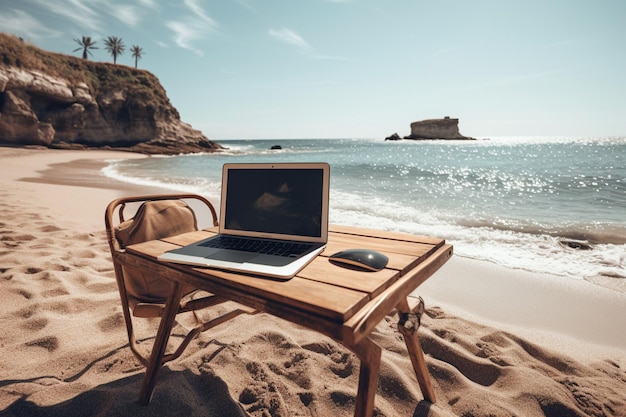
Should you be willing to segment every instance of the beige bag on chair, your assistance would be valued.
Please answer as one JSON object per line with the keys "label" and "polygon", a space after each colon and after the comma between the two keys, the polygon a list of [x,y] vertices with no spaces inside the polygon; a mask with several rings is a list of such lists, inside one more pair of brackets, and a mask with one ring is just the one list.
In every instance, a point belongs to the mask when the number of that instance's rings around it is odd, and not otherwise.
{"label": "beige bag on chair", "polygon": [[[116,236],[122,248],[130,245],[147,241],[169,237],[188,232],[197,230],[197,220],[195,214],[188,204],[181,200],[162,200],[146,202],[142,204],[133,218],[121,223],[116,229]],[[142,302],[160,303],[165,302],[169,293],[171,283],[168,279],[150,274],[138,269],[124,267],[125,284],[128,295]],[[183,290],[185,294],[195,289],[190,287]]]}

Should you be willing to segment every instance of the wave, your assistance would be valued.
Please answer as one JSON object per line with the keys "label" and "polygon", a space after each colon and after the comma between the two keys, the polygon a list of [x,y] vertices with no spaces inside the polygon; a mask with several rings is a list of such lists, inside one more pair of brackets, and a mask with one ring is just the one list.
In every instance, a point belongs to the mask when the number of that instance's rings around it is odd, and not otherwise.
{"label": "wave", "polygon": [[121,173],[117,164],[118,160],[110,160],[108,165],[101,169],[101,173],[107,177],[122,182],[143,186],[169,189],[173,191],[194,193],[203,195],[209,198],[214,198],[219,199],[221,183],[201,178],[191,178],[169,177],[160,175],[152,177],[150,176],[132,176],[126,172]]}
{"label": "wave", "polygon": [[[512,151],[498,147],[502,144],[515,145],[515,141],[495,140],[478,144],[417,144],[407,142],[401,147],[370,141],[256,141],[229,143],[229,150],[206,155],[203,159],[195,156],[111,162],[103,171],[105,175],[126,182],[196,193],[219,200],[221,163],[271,160],[279,155],[282,160],[307,160],[307,154],[324,156],[332,166],[330,219],[332,223],[443,237],[454,245],[456,255],[493,262],[504,266],[579,278],[598,276],[626,278],[626,224],[619,214],[623,206],[623,171],[606,162],[607,155],[621,155],[608,148],[594,148],[563,146],[529,147]],[[558,157],[570,161],[562,166],[567,173],[568,167],[593,156],[605,167],[606,176],[591,166],[587,172],[577,168],[575,177],[569,179],[568,186],[545,195],[537,195],[533,190],[563,172],[543,173],[544,163]],[[485,167],[505,166],[529,155],[529,159],[498,176],[496,183]],[[626,138],[575,139],[567,138],[563,141],[615,143],[626,143]],[[519,184],[529,170],[537,165],[543,176],[533,177],[530,185]],[[604,184],[605,193],[593,192],[593,181]],[[483,150],[475,147],[497,142],[497,146]],[[270,150],[270,145],[279,142],[283,150]]]}
{"label": "wave", "polygon": [[[596,276],[603,276],[617,278],[626,278],[626,248],[621,227],[607,226],[605,231],[599,229],[593,234],[584,229],[580,230],[575,227],[568,229],[547,231],[540,227],[513,227],[481,221],[462,221],[450,214],[426,211],[415,207],[400,206],[393,202],[372,196],[335,190],[331,192],[331,222],[348,225],[382,229],[415,234],[445,237],[447,241],[453,244],[457,255],[474,259],[492,262],[506,267],[564,276],[579,279]],[[584,245],[565,244],[564,240],[593,243],[592,250],[578,250]]]}
{"label": "wave", "polygon": [[570,240],[584,242],[591,244],[608,244],[621,245],[626,244],[626,225],[600,223],[582,224],[574,224],[555,226],[543,226],[530,223],[522,224],[519,222],[509,222],[505,224],[500,222],[492,222],[481,220],[463,218],[458,220],[459,225],[470,228],[490,228],[494,230],[509,231],[523,234],[536,235],[543,235]]}
{"label": "wave", "polygon": [[[317,144],[310,145],[310,141],[300,140],[278,140],[274,141],[266,140],[257,140],[253,141],[234,141],[230,143],[227,141],[219,143],[227,149],[207,154],[214,157],[229,156],[263,156],[268,155],[272,156],[289,154],[300,155],[304,153],[324,153],[329,152],[332,148],[328,146],[321,146]],[[281,149],[271,149],[274,145],[279,145]]]}

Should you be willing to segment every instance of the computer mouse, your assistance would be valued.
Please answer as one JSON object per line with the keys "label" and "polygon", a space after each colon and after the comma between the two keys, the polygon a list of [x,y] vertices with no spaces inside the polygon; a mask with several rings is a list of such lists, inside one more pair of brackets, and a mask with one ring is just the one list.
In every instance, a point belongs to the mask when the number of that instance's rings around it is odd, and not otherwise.
{"label": "computer mouse", "polygon": [[332,262],[364,269],[370,271],[378,271],[384,268],[388,262],[388,257],[385,255],[377,251],[368,249],[348,249],[333,254],[328,258]]}

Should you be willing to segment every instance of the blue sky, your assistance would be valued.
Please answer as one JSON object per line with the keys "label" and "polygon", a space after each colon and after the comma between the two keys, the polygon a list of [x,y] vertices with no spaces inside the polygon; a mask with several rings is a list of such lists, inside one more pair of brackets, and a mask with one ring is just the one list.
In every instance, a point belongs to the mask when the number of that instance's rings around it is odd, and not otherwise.
{"label": "blue sky", "polygon": [[117,64],[134,65],[129,49],[136,44],[145,50],[138,66],[157,75],[183,120],[213,139],[292,138],[383,138],[395,132],[406,136],[413,121],[447,116],[460,118],[460,133],[478,138],[504,136],[626,136],[626,0],[141,0],[121,2],[114,0],[0,0],[0,31],[17,35],[46,50],[80,56],[74,39],[90,35],[98,44],[92,60],[113,62],[104,49],[104,37],[120,36],[128,48]]}

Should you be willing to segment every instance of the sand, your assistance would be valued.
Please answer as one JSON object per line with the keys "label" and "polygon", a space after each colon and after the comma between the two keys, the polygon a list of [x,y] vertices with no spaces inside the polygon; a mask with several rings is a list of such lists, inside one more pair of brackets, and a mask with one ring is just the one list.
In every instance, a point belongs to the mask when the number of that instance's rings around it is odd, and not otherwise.
{"label": "sand", "polygon": [[[358,361],[346,349],[326,337],[265,314],[241,316],[196,338],[180,359],[163,367],[151,404],[146,407],[136,403],[144,371],[129,349],[103,224],[105,204],[119,196],[161,191],[107,180],[98,173],[106,159],[143,157],[128,153],[0,148],[0,416],[352,416],[358,378]],[[625,293],[584,281],[515,270],[456,256],[415,293],[424,297],[428,308],[420,334],[438,401],[435,405],[422,400],[401,335],[395,330],[396,316],[390,315],[378,325],[372,336],[383,349],[383,361],[375,404],[376,416],[626,416],[626,333],[623,326],[626,303]],[[140,326],[149,348],[156,321],[147,321]],[[188,324],[184,319],[176,328],[178,334]]]}

